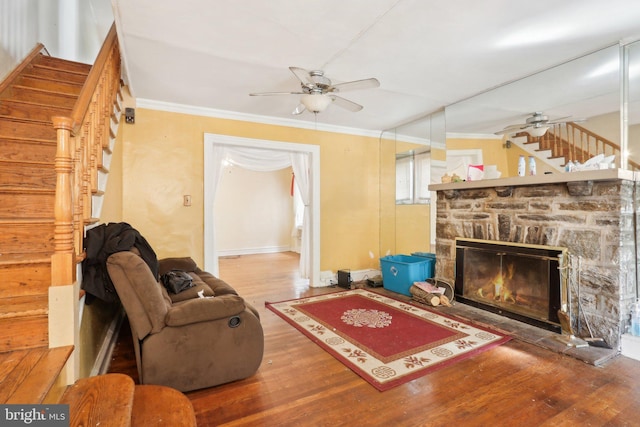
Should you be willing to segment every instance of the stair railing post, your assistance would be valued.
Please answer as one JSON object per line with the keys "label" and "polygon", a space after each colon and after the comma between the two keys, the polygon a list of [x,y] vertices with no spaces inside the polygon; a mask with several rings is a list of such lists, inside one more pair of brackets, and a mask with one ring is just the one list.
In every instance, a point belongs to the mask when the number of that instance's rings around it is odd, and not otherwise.
{"label": "stair railing post", "polygon": [[73,184],[72,180],[73,174],[72,141],[73,120],[68,117],[52,117],[53,124],[57,134],[57,148],[55,158],[56,183],[54,212],[55,216],[54,229],[54,251],[51,268],[52,276],[52,286],[56,286],[73,284],[76,279],[73,224]]}

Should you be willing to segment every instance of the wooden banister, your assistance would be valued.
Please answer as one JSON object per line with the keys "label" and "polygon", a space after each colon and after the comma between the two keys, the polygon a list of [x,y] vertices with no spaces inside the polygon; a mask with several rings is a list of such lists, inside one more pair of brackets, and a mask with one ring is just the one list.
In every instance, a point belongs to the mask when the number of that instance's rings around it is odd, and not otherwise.
{"label": "wooden banister", "polygon": [[98,160],[102,158],[103,147],[109,144],[112,110],[120,89],[121,65],[115,24],[113,24],[79,95],[70,115],[66,117],[57,116],[52,118],[58,141],[55,163],[56,178],[55,209],[54,252],[52,258],[52,286],[73,284],[76,279],[76,263],[83,259],[83,246],[84,226],[91,218],[92,195],[97,189]]}
{"label": "wooden banister", "polygon": [[33,60],[45,49],[43,43],[38,43],[15,69],[6,77],[0,82],[0,93],[6,90],[13,82]]}
{"label": "wooden banister", "polygon": [[80,94],[71,113],[71,117],[74,124],[73,133],[78,135],[79,129],[94,98],[95,90],[99,85],[108,62],[113,59],[114,50],[119,59],[119,54],[117,51],[117,36],[115,24],[113,24],[89,73],[83,89]]}
{"label": "wooden banister", "polygon": [[[606,156],[614,155],[618,159],[620,159],[620,149],[619,145],[573,122],[557,124],[552,125],[547,133],[543,136],[534,138],[525,133],[528,142],[540,142],[540,148],[550,150],[554,158],[564,157],[566,161],[578,161],[582,163],[599,154]],[[636,171],[640,170],[640,164],[632,160],[628,160],[628,169]]]}

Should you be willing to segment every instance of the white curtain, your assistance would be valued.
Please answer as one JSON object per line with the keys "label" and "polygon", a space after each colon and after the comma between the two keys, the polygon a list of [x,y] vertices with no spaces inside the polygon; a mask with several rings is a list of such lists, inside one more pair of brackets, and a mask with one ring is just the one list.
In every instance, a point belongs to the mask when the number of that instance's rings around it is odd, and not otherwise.
{"label": "white curtain", "polygon": [[303,278],[310,278],[310,248],[309,235],[310,231],[309,214],[310,187],[309,168],[309,154],[303,153],[245,147],[235,147],[219,145],[214,145],[213,150],[214,168],[213,175],[215,180],[212,184],[214,200],[222,169],[225,161],[235,165],[249,170],[266,172],[280,170],[291,166],[294,172],[296,182],[305,207],[303,220],[300,253],[300,273]]}
{"label": "white curtain", "polygon": [[268,172],[284,169],[292,165],[291,154],[285,151],[281,151],[241,147],[224,147],[223,156],[222,161],[226,160],[235,165],[243,168],[255,171]]}
{"label": "white curtain", "polygon": [[308,278],[311,276],[309,255],[311,252],[311,239],[309,238],[311,230],[309,205],[311,201],[309,155],[305,153],[291,153],[290,155],[296,184],[300,193],[304,206],[301,241],[300,255],[300,273],[303,278]]}

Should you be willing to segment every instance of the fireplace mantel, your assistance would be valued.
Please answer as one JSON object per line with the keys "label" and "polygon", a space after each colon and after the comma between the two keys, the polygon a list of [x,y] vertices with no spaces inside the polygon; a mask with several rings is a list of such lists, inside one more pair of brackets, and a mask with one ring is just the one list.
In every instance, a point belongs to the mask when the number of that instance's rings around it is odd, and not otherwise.
{"label": "fireplace mantel", "polygon": [[574,182],[595,181],[625,180],[632,181],[640,181],[640,173],[621,169],[605,169],[601,170],[591,170],[561,173],[544,174],[532,176],[516,177],[510,177],[472,181],[467,181],[438,184],[433,184],[429,185],[429,190],[434,191],[486,188],[497,187],[524,186]]}

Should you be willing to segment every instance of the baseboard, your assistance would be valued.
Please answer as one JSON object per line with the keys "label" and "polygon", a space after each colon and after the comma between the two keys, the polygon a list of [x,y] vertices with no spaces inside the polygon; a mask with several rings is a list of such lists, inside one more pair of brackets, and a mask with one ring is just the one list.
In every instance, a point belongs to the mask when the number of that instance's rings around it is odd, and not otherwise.
{"label": "baseboard", "polygon": [[273,246],[271,247],[253,248],[249,248],[230,250],[222,250],[218,251],[218,257],[229,256],[234,256],[245,255],[258,254],[271,253],[286,252],[291,251],[291,246]]}
{"label": "baseboard", "polygon": [[118,337],[121,326],[125,316],[125,311],[121,308],[113,319],[109,325],[100,349],[89,376],[92,376],[106,374],[108,371],[111,359]]}

